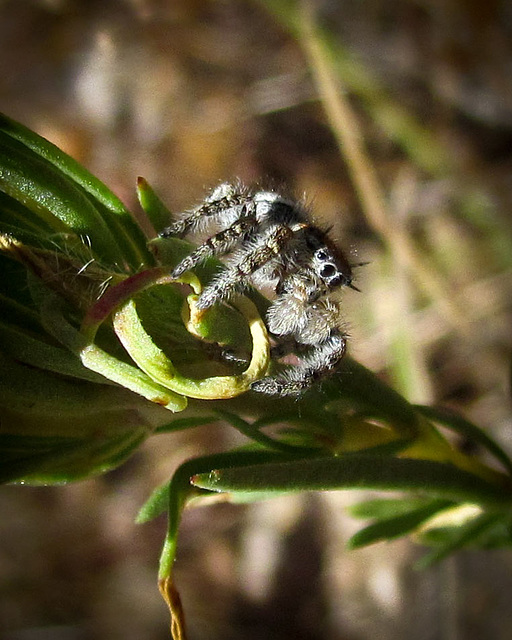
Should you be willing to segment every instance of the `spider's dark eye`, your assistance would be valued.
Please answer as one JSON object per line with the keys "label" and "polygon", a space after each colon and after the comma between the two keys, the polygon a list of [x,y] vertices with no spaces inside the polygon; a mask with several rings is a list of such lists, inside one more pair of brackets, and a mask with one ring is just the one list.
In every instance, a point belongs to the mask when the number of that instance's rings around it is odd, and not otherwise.
{"label": "spider's dark eye", "polygon": [[329,256],[328,257],[328,253],[325,250],[321,249],[317,251],[315,255],[318,260],[323,261],[327,260]]}
{"label": "spider's dark eye", "polygon": [[320,270],[320,275],[323,279],[327,279],[332,277],[337,271],[336,267],[332,264],[325,264]]}
{"label": "spider's dark eye", "polygon": [[337,287],[343,284],[343,278],[339,275],[330,280],[329,282],[329,286],[332,287]]}

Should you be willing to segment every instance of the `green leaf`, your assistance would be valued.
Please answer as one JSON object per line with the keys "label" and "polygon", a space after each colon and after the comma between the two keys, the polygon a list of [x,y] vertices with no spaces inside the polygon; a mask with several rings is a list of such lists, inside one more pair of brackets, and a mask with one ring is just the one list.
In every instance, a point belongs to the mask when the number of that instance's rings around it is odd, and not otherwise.
{"label": "green leaf", "polygon": [[137,524],[143,524],[152,520],[164,513],[167,509],[169,505],[169,497],[170,483],[166,482],[154,490],[149,498],[140,509],[135,520]]}
{"label": "green leaf", "polygon": [[187,405],[187,398],[176,393],[164,387],[153,380],[141,370],[122,361],[96,346],[92,344],[83,348],[79,355],[83,364],[89,369],[104,376],[109,380],[113,381],[151,401],[162,406],[171,411],[176,412],[184,410]]}
{"label": "green leaf", "polygon": [[[165,542],[160,561],[159,580],[167,579],[171,574],[176,553],[178,530],[183,510],[188,500],[195,496],[203,494],[207,495],[210,491],[203,491],[194,486],[191,482],[192,476],[208,472],[217,466],[227,467],[263,463],[273,460],[278,461],[291,459],[289,454],[270,452],[261,449],[251,451],[243,450],[232,452],[227,452],[193,459],[185,462],[177,469],[172,478],[169,485],[167,511],[168,509],[168,527]],[[166,488],[162,487],[150,499],[147,508],[140,517],[144,518],[155,517],[164,510],[163,499]]]}
{"label": "green leaf", "polygon": [[383,518],[377,522],[366,527],[351,537],[348,543],[349,548],[354,549],[369,545],[382,540],[389,540],[404,535],[413,531],[420,525],[438,512],[454,505],[454,502],[445,500],[434,500],[427,503],[423,502],[421,506],[411,510],[407,513],[398,514],[393,517]]}
{"label": "green leaf", "polygon": [[[308,395],[306,400],[314,402],[315,396],[325,401],[321,404],[326,404],[326,396],[330,401],[327,406],[331,412],[335,411],[337,404],[349,402],[352,407],[360,412],[362,416],[386,421],[392,428],[405,437],[410,437],[416,435],[417,416],[412,406],[405,399],[383,382],[372,372],[351,358],[345,356],[337,373],[319,387],[314,387]],[[311,411],[314,413],[314,403]]]}
{"label": "green leaf", "polygon": [[468,438],[469,441],[477,443],[482,446],[490,453],[512,474],[512,461],[505,451],[481,429],[466,419],[448,410],[436,407],[422,406],[419,405],[415,408],[429,419],[451,429],[456,432]]}
{"label": "green leaf", "polygon": [[219,411],[218,416],[230,424],[241,433],[256,442],[270,450],[285,452],[293,454],[305,456],[309,454],[318,455],[320,448],[307,448],[303,446],[298,446],[277,440],[266,435],[259,430],[258,421],[252,424],[233,413],[224,411]]}
{"label": "green leaf", "polygon": [[27,332],[14,326],[0,322],[0,350],[19,362],[41,369],[64,375],[101,384],[108,384],[107,380],[84,367],[77,356],[69,350],[51,344],[46,340],[32,336]]}
{"label": "green leaf", "polygon": [[[28,170],[31,160],[37,166],[37,158],[41,160],[40,167],[45,165],[54,167],[53,175],[59,175],[68,179],[67,182],[73,184],[75,189],[80,192],[100,214],[102,222],[108,227],[110,236],[115,238],[123,254],[119,258],[119,265],[124,258],[135,270],[143,264],[152,265],[153,261],[151,254],[147,248],[144,234],[122,202],[98,179],[77,162],[54,145],[34,132],[0,113],[0,151],[3,143],[8,147],[8,139],[18,142],[25,147],[25,156]],[[89,227],[88,236],[92,238],[98,235],[97,230]]]}
{"label": "green leaf", "polygon": [[[84,432],[84,437],[43,436],[39,437],[10,434],[0,434],[0,454],[2,461],[0,472],[0,483],[21,482],[28,484],[43,484],[75,481],[96,474],[103,473],[117,466],[127,459],[149,434],[148,429],[142,426],[121,430],[116,433],[108,434],[108,423],[104,419],[102,426],[105,431],[94,434],[91,423],[89,433]],[[120,423],[127,420],[127,412],[117,417]],[[94,422],[97,427],[99,418],[95,417]],[[45,425],[41,423],[43,431]]]}
{"label": "green leaf", "polygon": [[[45,337],[45,333],[37,315],[32,305],[23,304],[25,301],[20,302],[5,296],[0,293],[0,307],[4,323],[26,331],[33,335],[37,335],[43,338]],[[0,257],[0,270],[6,278],[5,272],[2,269],[2,261]],[[22,294],[18,297],[23,299]]]}
{"label": "green leaf", "polygon": [[[490,512],[486,512],[475,518],[464,525],[441,531],[438,541],[439,547],[422,557],[416,564],[417,568],[424,569],[431,566],[445,558],[452,553],[464,547],[478,543],[481,539],[485,539],[485,535],[497,525],[500,526],[505,516],[500,513]],[[429,535],[423,535],[422,538],[427,544],[429,540]]]}
{"label": "green leaf", "polygon": [[51,164],[20,143],[0,132],[0,190],[18,201],[34,215],[42,220],[56,233],[74,233],[84,241],[88,238],[95,253],[106,264],[124,266],[124,258],[116,237],[109,228],[99,211],[80,188]]}
{"label": "green leaf", "polygon": [[0,305],[2,313],[1,317],[2,321],[15,325],[41,335],[45,334],[38,316],[37,307],[32,297],[28,284],[28,275],[26,267],[21,263],[9,257],[0,250],[0,272],[2,276],[0,280]]}
{"label": "green leaf", "polygon": [[172,411],[182,411],[187,405],[187,399],[160,385],[153,380],[142,371],[102,348],[94,343],[94,336],[89,340],[68,321],[64,314],[63,300],[51,292],[45,294],[45,288],[34,278],[33,287],[33,294],[40,306],[40,313],[43,324],[48,333],[73,352],[85,368],[104,377],[106,382],[111,381],[143,397]]}
{"label": "green leaf", "polygon": [[149,184],[144,178],[140,177],[137,180],[137,194],[142,208],[147,215],[155,231],[158,233],[166,226],[170,224],[172,217],[171,213]]}
{"label": "green leaf", "polygon": [[193,480],[195,486],[213,491],[315,491],[359,488],[363,489],[421,491],[427,495],[449,499],[488,503],[511,503],[512,497],[509,489],[486,482],[474,475],[447,464],[424,460],[391,458],[384,456],[354,454],[330,458],[318,458],[232,469],[215,469],[206,474],[197,475]]}
{"label": "green leaf", "polygon": [[0,470],[0,483],[4,483],[25,480],[45,467],[56,462],[60,462],[67,457],[77,453],[85,445],[81,438],[20,436],[12,434],[0,434],[0,449],[2,464]]}
{"label": "green leaf", "polygon": [[2,377],[2,383],[0,387],[0,406],[12,410],[21,411],[27,415],[52,416],[57,417],[93,414],[109,411],[128,402],[126,391],[123,395],[117,387],[106,385],[99,385],[88,381],[69,378],[23,364],[7,357],[5,353],[0,353],[0,369]]}
{"label": "green leaf", "polygon": [[135,300],[129,299],[114,313],[113,324],[116,334],[131,357],[144,372],[159,385],[188,397],[207,399],[229,398],[247,391],[253,381],[265,373],[268,366],[269,352],[269,344],[266,329],[253,304],[247,299],[241,298],[233,302],[233,306],[242,311],[250,327],[253,340],[253,351],[250,363],[243,373],[236,375],[218,375],[202,378],[194,378],[181,374],[162,349],[158,347],[144,328],[137,312]]}
{"label": "green leaf", "polygon": [[9,233],[26,243],[30,239],[36,238],[38,240],[33,246],[44,246],[47,248],[55,248],[54,240],[50,237],[54,232],[51,226],[40,217],[34,216],[30,209],[14,198],[0,190],[0,217],[2,232]]}
{"label": "green leaf", "polygon": [[380,498],[363,501],[346,507],[351,516],[360,519],[366,519],[383,520],[409,513],[425,505],[425,498],[419,497],[408,497],[404,496],[400,498]]}

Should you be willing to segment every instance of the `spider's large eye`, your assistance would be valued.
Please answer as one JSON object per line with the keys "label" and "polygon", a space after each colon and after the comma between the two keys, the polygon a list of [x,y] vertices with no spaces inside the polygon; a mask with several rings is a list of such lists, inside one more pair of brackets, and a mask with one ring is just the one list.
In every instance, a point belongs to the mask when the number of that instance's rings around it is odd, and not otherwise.
{"label": "spider's large eye", "polygon": [[325,264],[327,265],[323,265],[319,272],[320,276],[324,279],[327,279],[332,277],[337,271],[336,267],[332,264]]}

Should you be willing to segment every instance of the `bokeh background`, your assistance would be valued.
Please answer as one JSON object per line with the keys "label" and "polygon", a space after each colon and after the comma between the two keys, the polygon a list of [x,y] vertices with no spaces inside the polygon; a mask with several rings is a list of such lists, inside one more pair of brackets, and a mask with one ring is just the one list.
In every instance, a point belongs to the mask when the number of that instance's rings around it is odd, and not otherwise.
{"label": "bokeh background", "polygon": [[[310,2],[279,0],[0,0],[0,109],[55,142],[109,185],[137,215],[135,179],[144,175],[173,211],[182,211],[200,201],[208,189],[225,179],[277,186],[308,200],[317,218],[356,262],[369,262],[357,270],[358,292],[346,292],[343,306],[352,355],[384,377],[413,402],[450,406],[481,426],[512,451],[510,368],[512,337],[512,5],[506,0],[321,0]],[[422,549],[405,540],[348,553],[343,544],[359,525],[345,515],[344,506],[359,500],[361,494],[335,493],[282,498],[245,508],[224,504],[187,511],[182,527],[176,575],[188,616],[191,640],[235,639],[358,640],[507,639],[511,637],[512,556],[508,551],[465,552],[421,574],[412,568]],[[4,640],[162,640],[168,637],[166,609],[156,589],[156,570],[165,524],[162,519],[141,527],[133,523],[139,506],[184,458],[231,447],[237,436],[226,426],[214,425],[150,440],[124,467],[103,477],[64,487],[3,487],[0,492],[0,636]]]}

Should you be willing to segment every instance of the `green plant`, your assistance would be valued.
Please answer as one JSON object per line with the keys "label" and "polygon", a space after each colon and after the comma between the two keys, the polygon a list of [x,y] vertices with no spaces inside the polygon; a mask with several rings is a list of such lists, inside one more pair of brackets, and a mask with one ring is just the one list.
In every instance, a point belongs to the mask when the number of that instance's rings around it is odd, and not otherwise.
{"label": "green plant", "polygon": [[[484,431],[457,416],[427,407],[413,406],[364,367],[347,357],[335,376],[298,399],[260,402],[247,388],[271,366],[268,336],[262,318],[267,303],[256,291],[228,306],[198,316],[194,308],[194,300],[217,266],[213,260],[176,282],[169,279],[169,268],[191,249],[187,243],[176,239],[148,241],[125,207],[104,185],[64,153],[29,130],[3,116],[0,120],[0,349],[1,481],[43,483],[70,481],[104,472],[122,463],[149,436],[221,420],[243,433],[249,441],[244,448],[185,461],[167,484],[157,489],[138,515],[142,523],[167,510],[169,523],[160,566],[159,585],[172,613],[172,636],[184,638],[183,614],[171,576],[178,528],[184,504],[223,492],[239,503],[289,492],[357,488],[404,491],[409,498],[372,500],[353,509],[354,515],[372,521],[351,539],[352,548],[412,533],[432,548],[422,563],[435,561],[465,545],[508,546],[512,543],[512,460]],[[210,345],[243,344],[252,355],[248,368],[242,374],[208,359]],[[169,214],[146,181],[139,179],[137,189],[142,207],[157,231]],[[497,465],[484,463],[480,456],[464,454],[439,432],[438,424],[465,438],[493,457]],[[203,372],[199,379],[194,374],[200,365]]]}

